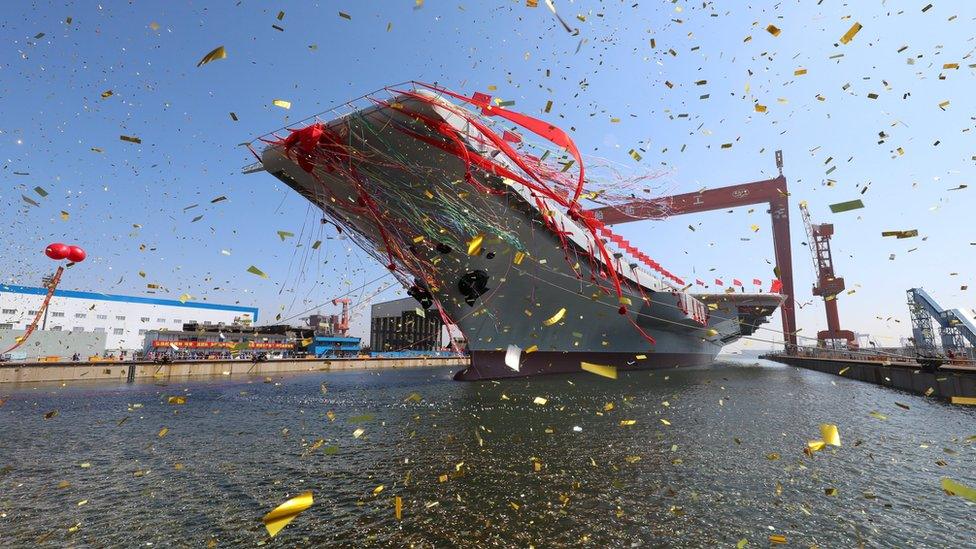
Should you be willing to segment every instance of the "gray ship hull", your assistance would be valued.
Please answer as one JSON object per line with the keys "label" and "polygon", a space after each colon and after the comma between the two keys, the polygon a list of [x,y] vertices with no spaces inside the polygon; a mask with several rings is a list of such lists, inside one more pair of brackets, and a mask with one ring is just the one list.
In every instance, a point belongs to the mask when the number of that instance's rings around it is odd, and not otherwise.
{"label": "gray ship hull", "polygon": [[[428,238],[411,248],[396,269],[406,287],[412,282],[431,295],[445,315],[464,335],[473,362],[455,378],[465,380],[492,379],[580,371],[582,362],[614,366],[621,370],[667,368],[710,363],[725,344],[752,333],[783,300],[778,294],[691,294],[617,254],[611,259],[623,283],[623,300],[612,290],[605,263],[594,260],[592,235],[558,212],[540,213],[537,198],[493,175],[481,173],[477,175],[501,194],[469,192],[469,207],[495,215],[498,234],[484,234],[478,253],[469,253],[462,241],[475,235],[444,236],[441,243]],[[439,205],[428,181],[405,179],[395,200],[378,195],[374,215],[342,207],[361,200],[361,194],[345,179],[323,170],[307,171],[282,146],[270,146],[260,155],[263,167],[319,207],[333,220],[361,235],[360,245],[378,248],[380,259],[391,236],[382,234],[379,227],[389,219],[392,231],[417,231],[412,234],[393,235],[406,242],[425,228],[396,227],[407,211],[428,211],[435,220]],[[456,156],[418,140],[396,126],[410,123],[401,112],[406,107],[459,124],[449,113],[403,98],[397,112],[383,106],[371,107],[327,124],[352,147],[368,151],[377,138],[413,164],[453,174],[462,184],[465,166]],[[404,178],[401,168],[370,168],[370,177]],[[547,224],[546,214],[563,230],[559,236]],[[478,291],[470,289],[476,277]]]}

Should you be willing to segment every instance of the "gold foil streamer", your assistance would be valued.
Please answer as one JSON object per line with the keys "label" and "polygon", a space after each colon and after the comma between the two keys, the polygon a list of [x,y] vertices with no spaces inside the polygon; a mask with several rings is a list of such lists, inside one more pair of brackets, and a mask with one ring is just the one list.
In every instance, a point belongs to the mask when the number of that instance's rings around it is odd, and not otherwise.
{"label": "gold foil streamer", "polygon": [[273,537],[283,528],[301,513],[311,507],[314,501],[312,492],[308,491],[301,494],[286,501],[264,516],[262,520],[268,531],[269,535]]}

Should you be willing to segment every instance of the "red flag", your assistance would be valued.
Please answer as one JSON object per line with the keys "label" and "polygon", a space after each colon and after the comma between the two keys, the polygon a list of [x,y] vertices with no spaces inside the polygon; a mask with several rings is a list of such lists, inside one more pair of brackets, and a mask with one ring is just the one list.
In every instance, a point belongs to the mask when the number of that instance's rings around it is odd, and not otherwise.
{"label": "red flag", "polygon": [[753,282],[754,285],[758,286],[762,286],[762,281],[759,279],[754,279]]}
{"label": "red flag", "polygon": [[781,293],[782,289],[782,283],[779,279],[774,279],[771,284],[770,293]]}
{"label": "red flag", "polygon": [[700,286],[705,286],[705,285],[704,281],[700,280],[701,279],[696,279],[696,284]]}
{"label": "red flag", "polygon": [[715,279],[715,284],[719,286],[724,286],[724,283],[719,279]]}
{"label": "red flag", "polygon": [[737,279],[733,279],[733,285],[737,286],[741,286],[743,285],[742,282]]}

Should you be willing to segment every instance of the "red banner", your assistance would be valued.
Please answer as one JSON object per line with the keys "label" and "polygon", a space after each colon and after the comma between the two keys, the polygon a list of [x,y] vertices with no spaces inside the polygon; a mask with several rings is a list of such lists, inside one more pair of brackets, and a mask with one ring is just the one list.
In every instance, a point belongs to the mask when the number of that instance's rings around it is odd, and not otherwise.
{"label": "red banner", "polygon": [[[181,349],[213,349],[217,348],[236,349],[241,343],[212,341],[180,341],[154,340],[151,345],[155,348],[160,348],[176,346]],[[267,342],[247,342],[247,348],[237,350],[264,349],[293,349],[295,344],[289,343]]]}

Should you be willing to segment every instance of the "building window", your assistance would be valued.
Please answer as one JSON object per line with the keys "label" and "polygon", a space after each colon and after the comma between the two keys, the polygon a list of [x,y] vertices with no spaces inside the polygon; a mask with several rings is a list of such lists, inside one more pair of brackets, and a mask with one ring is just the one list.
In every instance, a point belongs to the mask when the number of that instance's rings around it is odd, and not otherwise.
{"label": "building window", "polygon": [[79,326],[76,326],[72,328],[72,332],[78,333],[80,332],[84,332],[84,328]]}
{"label": "building window", "polygon": [[116,335],[123,335],[124,331],[124,329],[120,328],[117,328],[113,329],[113,334]]}
{"label": "building window", "polygon": [[87,317],[87,314],[85,313],[75,313],[74,317],[77,319],[83,319]]}
{"label": "building window", "polygon": [[180,319],[175,319],[174,318],[173,323],[178,324],[182,323]]}
{"label": "building window", "polygon": [[0,325],[0,330],[12,330],[13,328],[13,324],[11,323],[3,323],[1,324]]}
{"label": "building window", "polygon": [[107,315],[102,314],[98,314],[100,315],[97,315],[97,319],[101,320],[105,320],[107,319]]}
{"label": "building window", "polygon": [[156,322],[159,323],[165,323],[166,321],[166,319],[162,318],[157,318]]}
{"label": "building window", "polygon": [[66,313],[62,312],[51,312],[51,317],[55,318],[64,317]]}
{"label": "building window", "polygon": [[16,314],[16,309],[2,309],[2,314]]}
{"label": "building window", "polygon": [[142,322],[149,322],[150,320],[150,318],[148,317],[141,317],[140,320]]}
{"label": "building window", "polygon": [[62,331],[62,326],[53,326],[51,329],[51,331]]}
{"label": "building window", "polygon": [[205,321],[202,323],[206,326],[208,326],[212,325],[212,323],[211,321]]}
{"label": "building window", "polygon": [[105,331],[106,331],[104,327],[97,327],[93,329],[93,333],[105,333]]}
{"label": "building window", "polygon": [[121,321],[125,321],[126,319],[127,318],[123,315],[119,315],[115,317],[117,321],[118,320]]}
{"label": "building window", "polygon": [[141,329],[138,331],[138,335],[143,336],[146,334],[147,330],[143,329]]}
{"label": "building window", "polygon": [[37,314],[39,312],[36,310],[29,310],[28,313],[28,315],[32,316]]}

